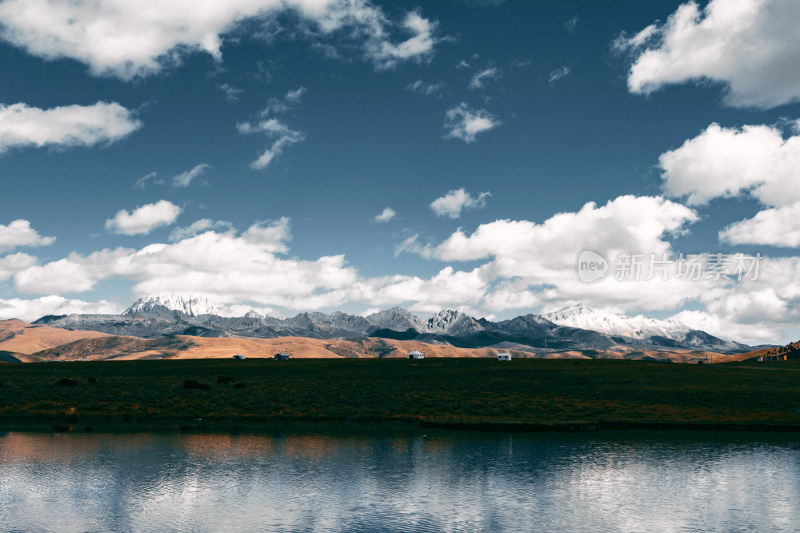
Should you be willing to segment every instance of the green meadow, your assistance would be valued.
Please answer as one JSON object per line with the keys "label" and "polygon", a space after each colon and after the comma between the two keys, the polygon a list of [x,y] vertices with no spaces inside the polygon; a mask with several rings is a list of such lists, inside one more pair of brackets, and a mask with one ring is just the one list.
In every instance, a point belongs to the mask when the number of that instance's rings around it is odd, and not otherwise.
{"label": "green meadow", "polygon": [[[440,359],[418,361],[362,359],[324,360],[182,360],[0,364],[0,428],[67,431],[141,431],[159,429],[257,430],[260,425],[278,421],[331,421],[398,422],[492,430],[583,430],[636,427],[800,430],[800,362],[697,365],[611,360],[516,360],[506,363],[488,359]],[[184,388],[189,379],[197,388]]]}

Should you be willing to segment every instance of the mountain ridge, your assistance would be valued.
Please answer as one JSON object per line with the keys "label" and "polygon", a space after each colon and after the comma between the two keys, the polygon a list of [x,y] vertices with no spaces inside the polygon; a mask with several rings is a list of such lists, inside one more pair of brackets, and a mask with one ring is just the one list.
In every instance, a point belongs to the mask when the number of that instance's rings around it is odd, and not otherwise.
{"label": "mountain ridge", "polygon": [[549,351],[572,349],[579,350],[627,348],[712,351],[722,353],[738,353],[749,351],[751,347],[731,341],[724,340],[674,321],[661,321],[640,315],[634,317],[583,306],[575,306],[544,315],[528,314],[501,321],[493,321],[483,318],[477,319],[457,310],[443,310],[425,320],[403,308],[395,307],[363,316],[336,311],[332,313],[304,312],[288,318],[276,318],[251,311],[240,317],[221,316],[221,310],[206,299],[164,294],[141,298],[120,315],[68,315],[43,317],[33,323],[67,329],[90,330],[116,335],[152,338],[174,335],[189,335],[199,337],[273,338],[286,336],[325,339],[357,340],[372,337],[400,340],[411,340],[466,348],[511,347],[542,355]]}

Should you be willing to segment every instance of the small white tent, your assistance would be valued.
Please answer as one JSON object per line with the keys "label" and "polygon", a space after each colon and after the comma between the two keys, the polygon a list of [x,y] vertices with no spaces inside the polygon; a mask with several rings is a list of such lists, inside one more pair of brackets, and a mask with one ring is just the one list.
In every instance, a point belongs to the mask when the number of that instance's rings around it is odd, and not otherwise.
{"label": "small white tent", "polygon": [[507,352],[503,352],[505,353],[498,353],[496,357],[497,361],[511,361],[511,354]]}
{"label": "small white tent", "polygon": [[414,350],[416,351],[412,351],[407,354],[407,359],[424,359],[425,356],[424,353]]}

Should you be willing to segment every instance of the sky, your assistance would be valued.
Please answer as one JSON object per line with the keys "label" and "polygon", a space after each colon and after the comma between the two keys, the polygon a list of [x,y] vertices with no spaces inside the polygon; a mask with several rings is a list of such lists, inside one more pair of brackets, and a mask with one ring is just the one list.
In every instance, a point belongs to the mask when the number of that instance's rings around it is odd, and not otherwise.
{"label": "sky", "polygon": [[793,0],[632,1],[608,3],[592,1],[455,0],[392,2],[373,0],[140,0],[2,0],[0,12],[0,318],[34,319],[49,314],[121,312],[139,297],[168,291],[205,297],[235,316],[251,310],[282,317],[305,311],[367,313],[399,305],[424,316],[448,308],[495,320],[578,304],[674,320],[722,337],[750,343],[785,343],[800,338],[800,23],[800,4]]}

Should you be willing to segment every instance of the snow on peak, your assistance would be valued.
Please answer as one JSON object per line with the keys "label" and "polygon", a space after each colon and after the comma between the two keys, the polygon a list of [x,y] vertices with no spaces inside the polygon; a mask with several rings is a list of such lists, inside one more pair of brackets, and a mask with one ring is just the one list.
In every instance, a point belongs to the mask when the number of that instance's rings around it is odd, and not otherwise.
{"label": "snow on peak", "polygon": [[206,298],[187,295],[168,293],[163,293],[155,295],[147,296],[139,299],[129,308],[123,314],[127,315],[145,313],[164,308],[183,313],[189,316],[210,315],[222,316],[223,312]]}
{"label": "snow on peak", "polygon": [[613,336],[624,336],[636,339],[645,339],[655,336],[665,337],[676,340],[682,340],[690,330],[688,326],[673,320],[660,320],[647,317],[641,314],[633,317],[606,309],[597,309],[581,304],[566,307],[554,312],[542,315],[547,319],[556,324],[590,330]]}

